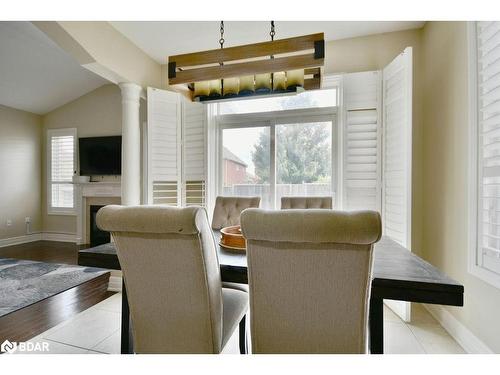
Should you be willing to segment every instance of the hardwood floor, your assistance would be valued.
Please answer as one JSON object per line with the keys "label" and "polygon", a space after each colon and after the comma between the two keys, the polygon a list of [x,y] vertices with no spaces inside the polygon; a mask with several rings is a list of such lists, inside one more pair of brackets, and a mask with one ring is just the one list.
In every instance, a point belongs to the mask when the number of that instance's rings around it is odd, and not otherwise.
{"label": "hardwood floor", "polygon": [[[6,315],[0,318],[0,343],[7,339],[14,341],[26,341],[68,319],[111,296],[116,293],[107,291],[109,274],[105,274],[73,288]],[[0,248],[0,258],[11,258],[38,261],[50,263],[77,264],[78,250],[89,246],[81,246],[71,243],[48,241],[38,241],[29,243]]]}
{"label": "hardwood floor", "polygon": [[44,241],[37,241],[28,243],[16,245],[0,248],[0,258],[11,258],[29,260],[51,263],[73,264],[77,265],[78,250],[89,247],[88,245],[77,245],[73,243],[66,242]]}

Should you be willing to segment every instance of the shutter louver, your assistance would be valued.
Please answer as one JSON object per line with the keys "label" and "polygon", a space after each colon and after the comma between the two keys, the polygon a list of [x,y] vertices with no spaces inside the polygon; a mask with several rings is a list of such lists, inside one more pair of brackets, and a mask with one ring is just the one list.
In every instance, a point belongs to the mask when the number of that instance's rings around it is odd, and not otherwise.
{"label": "shutter louver", "polygon": [[478,191],[478,262],[481,267],[500,274],[500,22],[477,22],[477,60],[478,132],[479,136],[478,159],[478,178],[479,182]]}
{"label": "shutter louver", "polygon": [[412,65],[411,61],[412,55],[411,48],[407,48],[404,52],[394,59],[383,71],[383,194],[382,198],[383,204],[383,229],[384,235],[388,236],[409,250],[411,245],[411,161],[412,145],[411,138],[412,126],[411,89]]}
{"label": "shutter louver", "polygon": [[183,103],[183,119],[182,123],[183,133],[183,170],[184,192],[184,202],[186,206],[195,205],[205,206],[206,162],[206,106],[198,103],[192,103],[187,101]]}
{"label": "shutter louver", "polygon": [[344,75],[344,101],[345,115],[344,138],[344,179],[343,183],[344,209],[349,210],[358,210],[363,209],[380,210],[380,165],[379,161],[380,149],[379,145],[380,141],[378,108],[380,88],[379,72],[364,72]]}
{"label": "shutter louver", "polygon": [[75,140],[74,129],[63,129],[59,130],[49,130],[50,156],[50,208],[55,210],[60,209],[65,210],[74,208],[74,188],[72,184],[72,178],[75,168]]}
{"label": "shutter louver", "polygon": [[152,88],[148,88],[148,199],[149,203],[156,204],[166,204],[174,206],[180,205],[179,193],[180,191],[180,162],[179,158],[180,150],[180,106],[179,95],[176,93]]}

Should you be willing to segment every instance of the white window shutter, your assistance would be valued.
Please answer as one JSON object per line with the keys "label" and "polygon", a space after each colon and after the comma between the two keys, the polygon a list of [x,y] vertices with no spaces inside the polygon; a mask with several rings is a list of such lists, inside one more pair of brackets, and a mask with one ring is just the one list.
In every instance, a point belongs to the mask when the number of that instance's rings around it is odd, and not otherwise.
{"label": "white window shutter", "polygon": [[183,109],[182,129],[183,149],[182,154],[183,176],[183,204],[187,206],[194,205],[205,206],[206,202],[207,146],[207,115],[206,110],[207,106],[197,103],[189,102],[185,100],[182,105]]}
{"label": "white window shutter", "polygon": [[380,125],[379,114],[380,92],[380,71],[347,74],[343,76],[344,139],[343,186],[343,209],[348,210],[368,209],[380,211],[380,174],[381,170],[380,161]]}
{"label": "white window shutter", "polygon": [[148,126],[147,133],[148,143],[147,159],[148,181],[148,203],[153,204],[165,204],[175,206],[181,205],[181,126],[181,114],[180,95],[177,93],[148,87],[147,93],[148,113]]}
{"label": "white window shutter", "polygon": [[490,271],[500,274],[500,22],[478,22],[476,26],[477,40],[477,83],[478,135],[478,210],[477,214],[478,222],[478,246],[477,259],[478,265]]}
{"label": "white window shutter", "polygon": [[411,249],[411,201],[412,147],[412,50],[409,46],[383,70],[383,168],[382,172],[383,190],[382,194],[383,234],[393,239],[408,249]]}
{"label": "white window shutter", "polygon": [[76,150],[77,136],[75,128],[66,128],[62,129],[49,129],[47,133],[48,155],[48,163],[47,167],[48,179],[48,213],[72,213],[75,207],[74,192],[74,187],[72,183],[72,178],[76,169]]}

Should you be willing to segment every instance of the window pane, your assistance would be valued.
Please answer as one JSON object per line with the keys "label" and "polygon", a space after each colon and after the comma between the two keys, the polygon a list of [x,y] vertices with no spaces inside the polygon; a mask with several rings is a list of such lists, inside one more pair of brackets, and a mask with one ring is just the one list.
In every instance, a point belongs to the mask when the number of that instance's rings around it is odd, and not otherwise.
{"label": "window pane", "polygon": [[236,101],[232,101],[220,103],[220,114],[232,114],[247,113],[266,112],[283,110],[326,107],[337,106],[337,89],[326,89],[324,90],[310,90],[297,95],[276,97],[260,98]]}
{"label": "window pane", "polygon": [[52,207],[61,208],[74,208],[73,191],[73,184],[52,184]]}
{"label": "window pane", "polygon": [[331,166],[332,154],[332,122],[321,122],[320,123],[290,124],[276,126],[276,143],[277,155],[276,159],[277,179],[276,192],[278,203],[282,196],[332,196],[332,170]]}
{"label": "window pane", "polygon": [[261,196],[261,207],[266,208],[272,208],[270,194],[269,174],[270,172],[270,129],[267,127],[256,127],[250,128],[227,129],[223,130],[223,195],[230,196]]}

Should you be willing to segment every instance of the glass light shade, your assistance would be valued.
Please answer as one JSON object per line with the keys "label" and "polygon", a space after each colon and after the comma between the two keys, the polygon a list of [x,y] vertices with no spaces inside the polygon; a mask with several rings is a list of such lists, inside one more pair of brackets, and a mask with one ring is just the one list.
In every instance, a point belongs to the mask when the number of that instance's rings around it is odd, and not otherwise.
{"label": "glass light shade", "polygon": [[194,85],[194,94],[193,94],[195,98],[200,97],[207,97],[209,94],[209,82],[207,81],[202,81],[200,82],[195,82]]}
{"label": "glass light shade", "polygon": [[272,88],[271,85],[271,73],[266,73],[262,74],[256,74],[255,77],[255,91],[259,93],[263,93],[270,92]]}
{"label": "glass light shade", "polygon": [[304,85],[304,70],[302,69],[295,69],[297,70],[293,70],[287,71],[287,81],[286,85],[287,89],[291,89],[297,87],[303,87]]}
{"label": "glass light shade", "polygon": [[239,92],[240,81],[238,77],[233,77],[235,78],[227,78],[223,80],[223,93],[224,97],[232,96],[236,96]]}
{"label": "glass light shade", "polygon": [[285,72],[281,71],[283,72],[277,72],[273,73],[273,91],[285,91],[286,89],[286,77]]}
{"label": "glass light shade", "polygon": [[212,97],[217,97],[221,96],[222,92],[222,85],[221,80],[210,80],[209,83],[209,96]]}
{"label": "glass light shade", "polygon": [[255,93],[254,78],[253,74],[248,76],[243,76],[239,77],[239,94],[244,95],[249,95]]}

